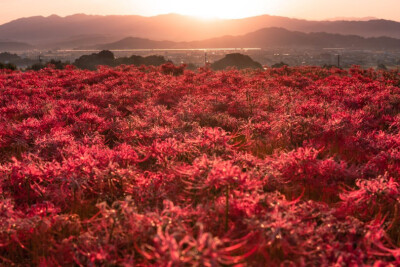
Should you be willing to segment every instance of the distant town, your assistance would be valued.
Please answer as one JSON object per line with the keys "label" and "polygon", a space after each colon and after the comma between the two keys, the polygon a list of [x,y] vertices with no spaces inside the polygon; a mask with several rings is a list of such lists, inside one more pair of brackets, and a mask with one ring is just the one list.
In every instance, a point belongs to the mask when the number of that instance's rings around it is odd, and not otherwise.
{"label": "distant town", "polygon": [[[278,48],[272,49],[248,48],[239,49],[238,48],[216,49],[137,49],[109,50],[114,54],[115,58],[129,57],[135,55],[145,57],[155,55],[161,56],[177,65],[186,64],[191,68],[203,67],[207,63],[213,63],[221,59],[226,55],[232,53],[238,53],[250,56],[253,60],[258,62],[265,67],[269,67],[280,63],[284,63],[290,66],[300,66],[304,65],[323,66],[334,66],[344,68],[348,68],[354,65],[358,65],[364,68],[380,68],[395,69],[400,67],[400,51],[389,51],[359,50],[335,48],[313,49]],[[0,62],[13,64],[19,69],[26,69],[36,64],[46,64],[52,60],[71,64],[82,56],[100,52],[100,50],[25,50],[27,51],[6,52],[0,53]]]}
{"label": "distant town", "polygon": [[198,68],[208,63],[212,64],[222,59],[228,54],[243,54],[265,67],[285,64],[291,66],[336,66],[342,68],[348,68],[355,64],[364,68],[397,69],[400,64],[400,22],[380,19],[374,19],[354,21],[312,21],[267,15],[248,18],[212,21],[202,20],[177,14],[169,14],[151,17],[131,16],[96,16],[80,14],[70,16],[62,17],[56,15],[47,17],[40,16],[16,19],[0,26],[0,63],[5,64],[11,63],[20,69],[29,69],[34,65],[58,62],[73,64],[80,57],[97,53],[104,50],[112,52],[115,60],[112,64],[140,64],[140,61],[123,59],[135,56],[161,56],[166,61],[170,61],[177,65],[185,63],[190,68]]}

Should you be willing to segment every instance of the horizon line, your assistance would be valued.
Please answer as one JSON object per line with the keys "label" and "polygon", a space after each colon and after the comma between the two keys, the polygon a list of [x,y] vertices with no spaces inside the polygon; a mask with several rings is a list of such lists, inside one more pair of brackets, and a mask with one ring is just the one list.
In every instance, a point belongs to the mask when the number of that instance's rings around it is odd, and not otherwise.
{"label": "horizon line", "polygon": [[198,16],[191,15],[174,12],[170,12],[168,13],[163,13],[152,15],[130,14],[102,14],[80,13],[75,13],[67,15],[59,15],[54,13],[49,15],[41,15],[25,16],[16,18],[0,24],[0,26],[10,23],[17,20],[26,19],[38,17],[46,18],[55,17],[64,18],[82,15],[85,16],[101,17],[114,16],[123,16],[127,17],[132,16],[148,18],[153,18],[163,16],[173,16],[171,15],[186,17],[204,21],[213,21],[218,20],[222,21],[231,20],[238,20],[265,16],[286,18],[291,19],[298,20],[322,22],[324,21],[328,22],[341,21],[360,21],[381,20],[399,22],[398,20],[378,18],[373,16],[359,17],[337,17],[321,19],[320,20],[314,19],[310,19],[298,17],[285,16],[281,15],[262,14],[237,18],[226,18],[214,17],[206,18]]}

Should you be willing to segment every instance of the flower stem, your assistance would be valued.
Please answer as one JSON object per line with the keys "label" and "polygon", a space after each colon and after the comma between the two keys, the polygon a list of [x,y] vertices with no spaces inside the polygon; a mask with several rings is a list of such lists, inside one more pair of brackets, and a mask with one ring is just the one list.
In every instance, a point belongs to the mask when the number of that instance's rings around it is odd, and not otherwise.
{"label": "flower stem", "polygon": [[228,231],[228,225],[229,209],[229,185],[227,185],[225,194],[226,198],[225,215],[225,231]]}

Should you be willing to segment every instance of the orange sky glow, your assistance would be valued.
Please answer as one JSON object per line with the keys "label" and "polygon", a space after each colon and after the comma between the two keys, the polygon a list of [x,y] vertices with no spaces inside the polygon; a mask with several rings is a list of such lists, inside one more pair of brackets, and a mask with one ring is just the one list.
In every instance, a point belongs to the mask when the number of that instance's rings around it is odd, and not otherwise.
{"label": "orange sky glow", "polygon": [[203,18],[240,18],[265,14],[284,16],[314,20],[320,20],[338,17],[375,17],[400,21],[400,0],[354,0],[350,1],[346,0],[247,0],[204,0],[200,1],[186,0],[115,0],[111,1],[107,0],[34,0],[0,0],[0,24],[22,17],[26,17],[38,15],[47,16],[53,14],[64,16],[79,13],[106,15],[137,15],[150,16],[169,13],[176,13],[195,16]]}

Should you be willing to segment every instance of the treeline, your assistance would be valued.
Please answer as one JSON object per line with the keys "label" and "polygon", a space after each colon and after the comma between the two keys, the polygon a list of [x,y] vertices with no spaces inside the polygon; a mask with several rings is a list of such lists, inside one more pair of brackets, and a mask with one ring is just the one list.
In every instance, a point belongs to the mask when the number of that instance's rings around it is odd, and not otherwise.
{"label": "treeline", "polygon": [[[145,57],[134,55],[127,57],[116,58],[112,52],[104,49],[103,51],[89,55],[84,55],[75,60],[72,64],[73,65],[81,69],[95,70],[100,65],[105,65],[113,67],[124,64],[127,65],[147,65],[159,66],[171,62],[167,60],[162,56],[153,55]],[[41,59],[39,62],[31,59],[22,58],[16,54],[13,54],[6,52],[0,54],[0,69],[8,69],[15,70],[19,68],[17,67],[27,65],[26,70],[39,70],[49,66],[58,69],[64,69],[67,65],[71,65],[71,62],[64,62],[60,60],[51,59],[50,61],[44,62]]]}
{"label": "treeline", "polygon": [[23,58],[19,56],[16,54],[12,54],[8,52],[4,52],[0,53],[0,69],[9,69],[14,70],[18,69],[19,66],[30,66],[36,63],[38,61],[36,60],[29,59],[27,58]]}
{"label": "treeline", "polygon": [[[72,64],[78,68],[92,70],[96,70],[98,65],[104,65],[112,67],[123,65],[134,65],[139,66],[143,65],[150,66],[160,66],[168,63],[173,64],[173,62],[166,60],[163,56],[155,55],[144,57],[136,55],[133,55],[129,57],[124,57],[116,58],[112,52],[108,50],[104,50],[100,52],[82,56],[75,60]],[[226,54],[222,59],[221,59],[209,65],[212,70],[222,70],[228,68],[245,69],[249,68],[256,69],[261,69],[264,67],[260,63],[255,61],[249,56],[238,53]],[[71,62],[65,62],[53,59],[46,62],[38,61],[23,69],[28,70],[33,70],[37,71],[49,66],[56,69],[64,69],[67,65],[71,65]],[[5,53],[0,53],[0,69],[7,69],[16,70],[18,65],[13,62],[21,62],[22,58],[15,54]],[[271,66],[273,68],[279,68],[288,65],[282,61]],[[185,68],[193,70],[198,68],[192,64],[189,64]]]}
{"label": "treeline", "polygon": [[84,69],[95,70],[98,65],[105,65],[114,67],[122,64],[129,65],[135,65],[139,66],[142,65],[148,65],[159,66],[171,61],[167,61],[163,56],[159,56],[155,55],[145,57],[134,55],[130,57],[126,57],[116,58],[112,52],[107,50],[103,50],[103,51],[89,55],[84,55],[79,58],[75,60],[74,65],[79,68]]}
{"label": "treeline", "polygon": [[[100,52],[81,56],[72,63],[68,61],[64,62],[60,60],[51,59],[50,61],[42,61],[39,57],[39,61],[26,58],[22,58],[16,54],[12,54],[7,52],[0,53],[0,69],[18,70],[17,69],[37,71],[49,66],[56,69],[63,69],[68,65],[73,65],[76,67],[81,69],[96,70],[98,65],[104,65],[114,67],[121,65],[134,65],[139,66],[143,65],[150,66],[160,66],[169,63],[173,64],[171,60],[166,60],[163,56],[153,55],[145,57],[134,55],[127,57],[116,58],[112,52],[108,50],[104,50]],[[228,68],[245,69],[251,68],[254,69],[262,69],[264,66],[250,57],[239,53],[226,54],[222,59],[208,65],[212,70],[223,70]],[[270,66],[270,68],[281,68],[289,65],[284,62],[278,62]],[[185,69],[195,70],[199,67],[191,63],[185,65]],[[381,63],[375,68],[378,70],[387,70],[387,67]],[[337,68],[337,65],[325,64],[321,68]]]}
{"label": "treeline", "polygon": [[0,69],[4,69],[15,70],[17,69],[17,66],[15,64],[9,63],[1,63],[0,61]]}

